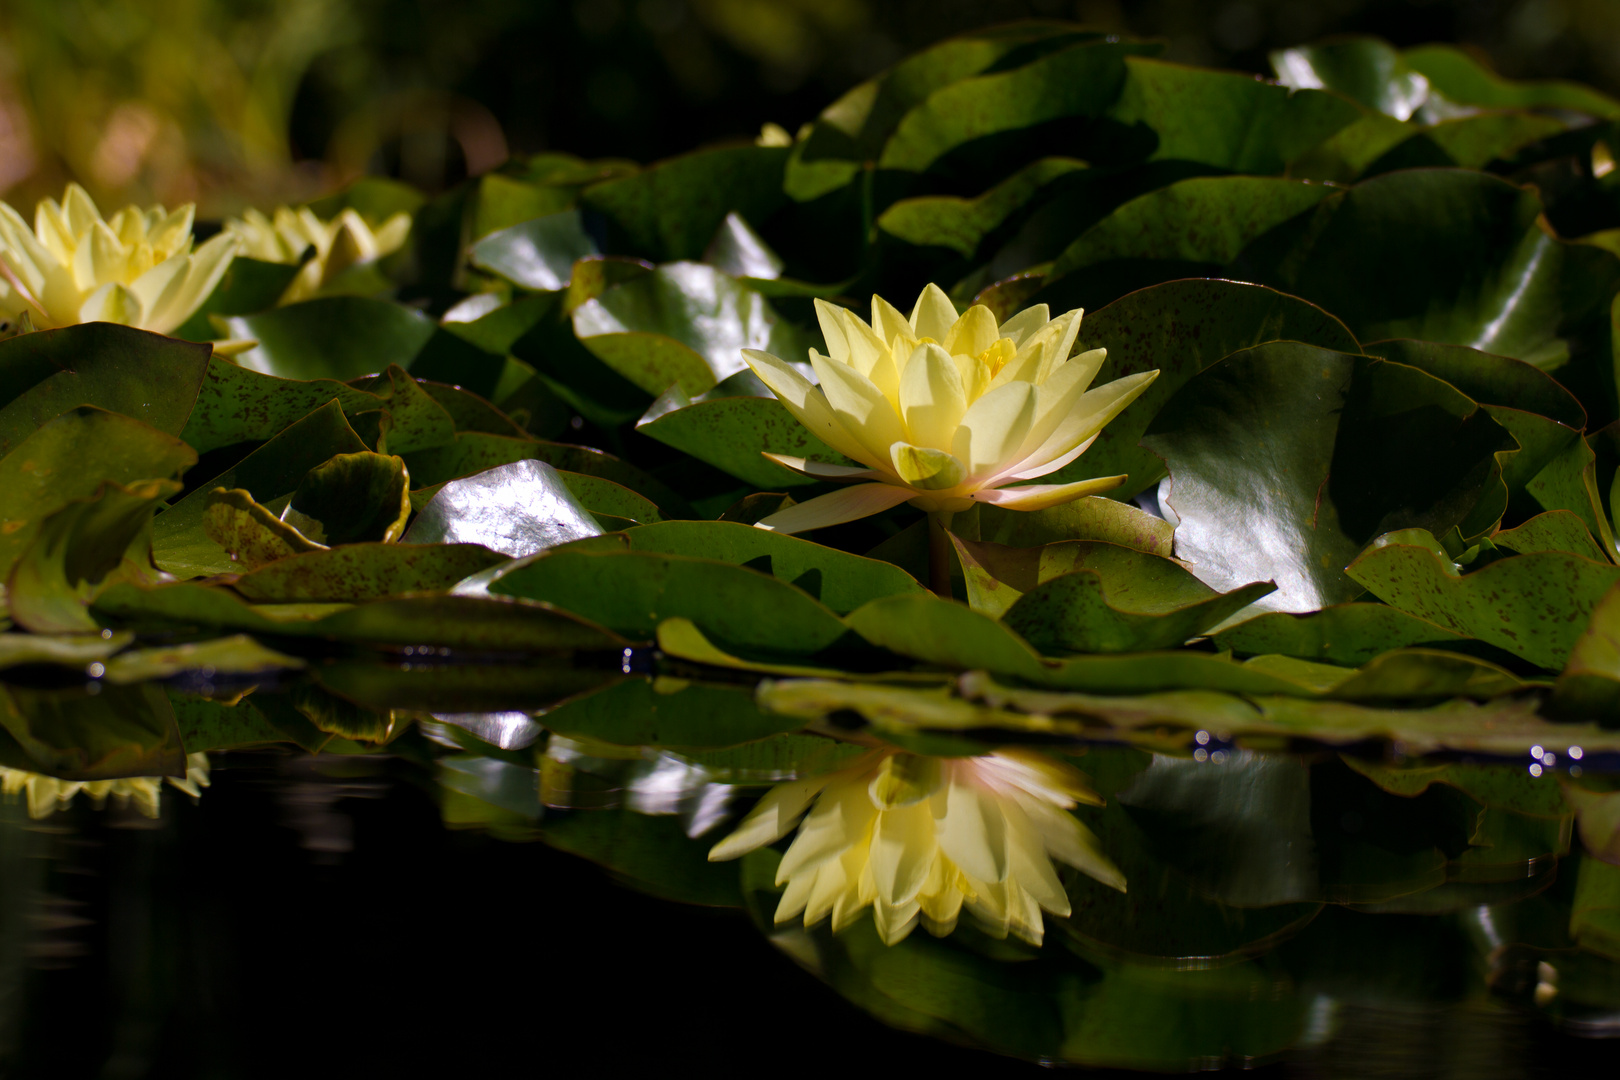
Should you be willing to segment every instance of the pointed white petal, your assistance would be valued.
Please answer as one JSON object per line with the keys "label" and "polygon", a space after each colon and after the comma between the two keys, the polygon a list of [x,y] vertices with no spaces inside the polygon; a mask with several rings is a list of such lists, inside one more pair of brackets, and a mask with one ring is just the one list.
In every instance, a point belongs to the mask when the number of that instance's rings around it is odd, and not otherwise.
{"label": "pointed white petal", "polygon": [[1034,471],[1042,465],[1071,451],[1074,446],[1091,439],[1128,406],[1154,381],[1159,373],[1155,370],[1125,377],[1086,391],[1064,414],[1044,441],[1017,463],[1016,472],[1037,475]]}
{"label": "pointed white petal", "polygon": [[886,459],[882,457],[874,458],[861,442],[849,433],[834,414],[821,390],[815,387],[793,367],[775,356],[756,350],[744,349],[744,361],[803,426],[833,449],[846,456],[874,467]]}
{"label": "pointed white petal", "polygon": [[839,481],[869,480],[881,482],[892,482],[895,477],[883,471],[828,464],[793,456],[762,452],[763,457],[803,475],[822,480]]}
{"label": "pointed white petal", "polygon": [[832,777],[827,775],[778,784],[767,793],[731,834],[712,848],[708,856],[709,861],[722,861],[736,858],[778,839],[791,830]]}
{"label": "pointed white petal", "polygon": [[820,496],[777,512],[755,523],[755,527],[790,534],[794,534],[855,520],[885,511],[918,495],[915,490],[884,483],[869,483],[846,488]]}
{"label": "pointed white petal", "polygon": [[1101,493],[1120,487],[1129,477],[1125,475],[1090,479],[1060,485],[1030,485],[997,489],[982,489],[969,496],[973,500],[992,504],[1005,509],[1024,511],[1040,510],[1072,501],[1082,496]]}

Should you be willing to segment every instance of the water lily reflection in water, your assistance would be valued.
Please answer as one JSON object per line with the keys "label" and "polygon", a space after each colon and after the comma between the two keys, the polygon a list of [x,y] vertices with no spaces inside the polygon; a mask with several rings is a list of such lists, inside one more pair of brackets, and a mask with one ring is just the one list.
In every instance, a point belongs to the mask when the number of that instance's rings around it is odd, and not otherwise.
{"label": "water lily reflection in water", "polygon": [[1123,892],[1125,877],[1100,849],[1095,836],[1068,811],[1079,802],[1102,803],[1080,772],[1040,753],[1011,749],[974,757],[940,758],[880,748],[833,774],[787,782],[772,789],[730,836],[711,849],[710,860],[734,859],[786,835],[804,818],[777,871],[776,884],[787,886],[774,918],[780,924],[801,916],[808,927],[831,914],[834,932],[850,924],[870,905],[879,935],[890,946],[904,939],[920,921],[936,937],[951,933],[964,906],[993,937],[1016,936],[1038,946],[1044,934],[1042,911],[1068,916],[1071,905],[1051,863],[1054,857]]}

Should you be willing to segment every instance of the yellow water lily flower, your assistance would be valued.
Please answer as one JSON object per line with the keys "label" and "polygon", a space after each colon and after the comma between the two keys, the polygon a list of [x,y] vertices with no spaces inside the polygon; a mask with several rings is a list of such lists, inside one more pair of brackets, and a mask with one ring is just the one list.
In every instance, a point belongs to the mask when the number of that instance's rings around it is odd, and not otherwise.
{"label": "yellow water lily flower", "polygon": [[242,218],[228,221],[225,229],[241,241],[241,254],[267,262],[297,264],[312,247],[314,251],[278,301],[286,305],[315,295],[343,271],[388,255],[402,247],[411,229],[411,215],[398,211],[374,230],[355,209],[346,208],[329,221],[324,221],[306,207],[295,210],[282,205],[269,217],[256,209],[248,209]]}
{"label": "yellow water lily flower", "polygon": [[993,936],[1012,934],[1039,945],[1044,932],[1042,910],[1067,917],[1071,905],[1051,863],[1054,857],[1123,892],[1126,879],[1100,849],[1095,836],[1069,812],[1078,802],[1101,805],[1082,773],[1043,754],[1012,748],[977,757],[939,758],[883,748],[832,774],[784,783],[773,788],[729,836],[710,851],[710,861],[732,859],[779,839],[805,818],[777,870],[776,884],[787,886],[774,917],[779,925],[801,915],[808,926],[831,914],[834,932],[848,925],[870,904],[880,937],[891,945],[905,938],[920,921],[936,937],[951,933],[964,906]]}
{"label": "yellow water lily flower", "polygon": [[222,233],[193,250],[193,204],[174,209],[126,207],[105,220],[82,187],[69,183],[61,205],[48,198],[38,204],[32,230],[12,206],[0,201],[0,314],[15,320],[27,314],[36,328],[46,329],[93,321],[113,322],[167,334],[181,325],[212,292],[235,255],[237,240]]}
{"label": "yellow water lily flower", "polygon": [[1080,309],[1052,318],[1046,305],[1036,305],[999,324],[987,306],[975,305],[960,315],[944,292],[932,283],[924,289],[908,319],[881,297],[873,296],[871,324],[842,308],[817,300],[816,307],[830,357],[811,350],[810,361],[820,382],[819,389],[783,359],[755,350],[743,350],[748,365],[798,420],[826,444],[864,467],[833,466],[782,455],[766,454],[780,464],[817,479],[860,483],[791,507],[758,521],[759,527],[793,533],[854,520],[907,502],[932,514],[950,515],[981,501],[1017,511],[1042,509],[1121,485],[1124,475],[1063,484],[1011,486],[1061,470],[1086,450],[1103,427],[1150,385],[1158,371],[1140,373],[1089,389],[1107,351],[1098,348],[1070,358],[1083,313]]}
{"label": "yellow water lily flower", "polygon": [[165,781],[194,798],[200,798],[201,788],[209,786],[209,762],[206,753],[194,753],[187,756],[187,771],[184,778],[140,777],[90,781],[71,781],[33,772],[0,766],[0,793],[10,800],[25,791],[30,818],[41,819],[69,807],[77,794],[84,792],[99,807],[111,796],[121,802],[131,799],[138,811],[148,818],[157,818],[159,811],[162,786]]}

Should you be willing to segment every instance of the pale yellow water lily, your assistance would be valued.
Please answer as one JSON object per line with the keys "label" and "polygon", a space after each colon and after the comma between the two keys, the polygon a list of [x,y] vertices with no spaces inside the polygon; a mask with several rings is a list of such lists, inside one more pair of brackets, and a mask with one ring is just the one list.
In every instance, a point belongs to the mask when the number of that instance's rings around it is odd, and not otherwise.
{"label": "pale yellow water lily", "polygon": [[0,766],[0,793],[9,799],[25,792],[30,818],[41,819],[68,808],[80,792],[89,796],[98,808],[110,796],[121,802],[128,800],[146,817],[156,818],[159,812],[162,787],[165,781],[194,798],[200,798],[201,788],[209,786],[209,762],[206,753],[194,753],[187,756],[187,771],[184,778],[140,777],[87,781],[65,780],[39,773]]}
{"label": "pale yellow water lily", "polygon": [[1059,470],[1083,454],[1104,426],[1150,385],[1158,371],[1141,373],[1089,388],[1107,353],[1097,348],[1070,358],[1084,313],[1080,309],[1052,318],[1046,305],[1030,307],[999,325],[989,308],[977,304],[960,315],[942,289],[929,284],[907,318],[881,297],[873,296],[871,324],[844,309],[817,299],[816,307],[830,355],[809,353],[819,388],[784,360],[757,350],[743,350],[749,366],[808,431],[862,467],[833,466],[782,455],[766,454],[778,463],[817,479],[854,482],[853,486],[804,502],[762,519],[758,526],[790,534],[857,519],[906,502],[931,513],[950,514],[982,502],[1016,510],[1038,510],[1119,486],[1124,475],[1059,484],[1014,486]]}
{"label": "pale yellow water lily", "polygon": [[0,313],[13,320],[27,314],[36,328],[46,329],[93,321],[113,322],[167,334],[179,327],[212,292],[235,255],[237,240],[222,233],[193,250],[193,206],[188,204],[177,209],[126,207],[105,220],[87,193],[78,184],[69,184],[61,204],[47,198],[38,204],[32,230],[11,205],[0,202]]}
{"label": "pale yellow water lily", "polygon": [[1013,748],[975,757],[939,758],[886,749],[865,755],[847,768],[824,776],[787,782],[772,789],[730,835],[710,851],[709,860],[733,859],[785,836],[804,818],[778,869],[775,883],[787,886],[774,916],[778,924],[801,916],[808,926],[830,915],[834,932],[852,923],[870,904],[879,934],[888,945],[904,939],[919,922],[939,937],[952,931],[964,906],[989,933],[1040,943],[1044,932],[1042,910],[1067,917],[1071,906],[1051,860],[1058,859],[1123,892],[1126,881],[1087,828],[1069,812],[1078,802],[1102,803],[1080,772],[1043,754]]}
{"label": "pale yellow water lily", "polygon": [[269,216],[250,208],[241,219],[227,221],[226,230],[240,239],[242,255],[269,262],[297,264],[311,248],[315,249],[278,301],[286,305],[315,295],[341,273],[354,266],[371,262],[402,248],[411,228],[411,215],[399,211],[373,229],[358,212],[348,207],[326,222],[306,207],[295,210],[283,205]]}

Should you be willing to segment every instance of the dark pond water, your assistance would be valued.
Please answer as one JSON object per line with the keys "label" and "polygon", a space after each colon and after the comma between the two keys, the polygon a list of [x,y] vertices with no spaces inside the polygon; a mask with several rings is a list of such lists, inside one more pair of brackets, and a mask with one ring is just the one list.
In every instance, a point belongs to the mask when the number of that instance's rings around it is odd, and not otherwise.
{"label": "dark pond water", "polygon": [[[0,813],[0,1054],[6,1076],[166,1077],[599,1074],[690,1065],[725,1071],[897,1066],[1029,1075],[1042,1062],[1172,1072],[1248,1068],[1275,1077],[1612,1077],[1620,1047],[1620,969],[1605,931],[1614,901],[1590,873],[1568,814],[1536,814],[1534,780],[1557,785],[1563,765],[1531,779],[1524,763],[1445,764],[1446,779],[1412,795],[1394,794],[1339,754],[1261,755],[1235,747],[1202,758],[1099,746],[1073,758],[1109,797],[1109,808],[1079,811],[1130,879],[1130,893],[1087,892],[1089,879],[1063,872],[1075,914],[1046,917],[1042,947],[989,937],[966,918],[948,938],[917,931],[893,948],[879,942],[867,917],[841,931],[760,928],[777,901],[750,863],[708,863],[705,854],[764,788],[729,789],[723,765],[660,750],[601,758],[602,749],[532,729],[516,714],[487,714],[472,722],[492,743],[428,720],[374,754],[266,749],[217,751],[200,800],[166,788],[156,819],[114,799],[98,810],[82,793],[69,808],[36,820],[13,798]],[[1309,849],[1308,859],[1278,856],[1290,842]]]}

